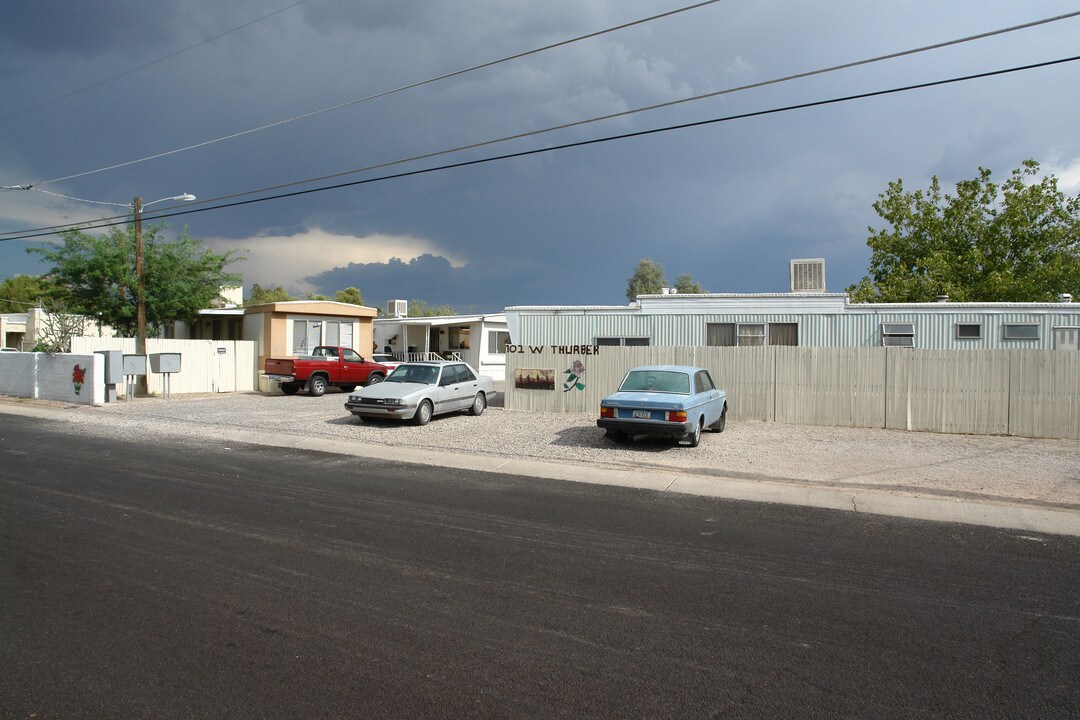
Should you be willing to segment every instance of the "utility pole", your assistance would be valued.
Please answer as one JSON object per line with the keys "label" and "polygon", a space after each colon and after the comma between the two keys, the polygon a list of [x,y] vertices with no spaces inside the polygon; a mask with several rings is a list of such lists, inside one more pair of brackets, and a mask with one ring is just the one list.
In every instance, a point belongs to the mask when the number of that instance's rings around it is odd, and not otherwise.
{"label": "utility pole", "polygon": [[[137,287],[136,300],[137,308],[136,355],[146,355],[146,322],[145,287],[141,214],[142,210],[142,204],[141,197],[136,196],[133,201],[135,237],[135,243]],[[144,396],[148,395],[148,389],[146,375],[138,376],[138,386],[136,394]]]}

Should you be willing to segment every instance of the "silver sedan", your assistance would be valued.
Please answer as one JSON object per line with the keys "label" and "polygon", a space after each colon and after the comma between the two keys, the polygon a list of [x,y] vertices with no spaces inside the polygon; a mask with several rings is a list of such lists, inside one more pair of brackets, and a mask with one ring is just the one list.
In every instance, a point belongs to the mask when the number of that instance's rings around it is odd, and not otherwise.
{"label": "silver sedan", "polygon": [[473,415],[480,415],[486,409],[490,395],[494,392],[494,382],[490,377],[479,375],[465,362],[413,362],[400,364],[380,383],[366,387],[350,395],[344,406],[348,411],[364,420],[375,418],[386,418],[412,421],[419,425],[426,425],[434,415],[468,410]]}

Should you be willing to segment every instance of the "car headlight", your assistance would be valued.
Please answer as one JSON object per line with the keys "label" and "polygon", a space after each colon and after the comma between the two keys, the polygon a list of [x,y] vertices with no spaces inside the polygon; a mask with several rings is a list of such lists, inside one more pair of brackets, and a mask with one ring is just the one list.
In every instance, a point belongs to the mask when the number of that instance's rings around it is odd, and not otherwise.
{"label": "car headlight", "polygon": [[361,400],[360,399],[359,397],[354,395],[350,395],[349,398],[349,402],[353,403],[357,403]]}
{"label": "car headlight", "polygon": [[384,401],[386,405],[396,406],[400,406],[404,405],[404,400],[397,398],[389,398]]}

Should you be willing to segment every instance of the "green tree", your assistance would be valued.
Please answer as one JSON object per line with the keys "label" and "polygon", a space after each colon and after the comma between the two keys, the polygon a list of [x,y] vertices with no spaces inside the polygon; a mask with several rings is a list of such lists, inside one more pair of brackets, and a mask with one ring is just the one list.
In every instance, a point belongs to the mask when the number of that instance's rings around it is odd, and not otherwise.
{"label": "green tree", "polygon": [[[28,249],[53,265],[48,276],[58,289],[57,298],[69,312],[90,316],[130,337],[136,333],[136,310],[138,279],[135,270],[135,248],[134,227],[115,227],[104,237],[73,231],[60,233],[63,245],[48,245]],[[225,266],[239,259],[236,250],[220,254],[204,248],[199,240],[189,237],[186,229],[172,242],[163,238],[165,226],[162,222],[143,233],[145,302],[147,327],[154,328],[163,323],[177,320],[190,322],[197,318],[199,310],[211,307],[212,301],[219,299],[221,286],[237,285],[241,280],[238,274],[225,271]]]}
{"label": "green tree", "polygon": [[978,177],[957,183],[955,195],[944,194],[935,175],[928,190],[906,191],[900,179],[892,183],[873,205],[878,214],[891,227],[877,230],[870,226],[868,244],[872,251],[869,274],[846,290],[857,302],[927,302],[945,294],[953,301],[1053,302],[1060,293],[1077,294],[1080,289],[1080,196],[1068,197],[1058,189],[1057,180],[1052,174],[1039,179],[1039,163],[1028,159],[1000,186],[991,181],[991,171],[980,167]]}
{"label": "green tree", "polygon": [[15,275],[4,280],[0,285],[0,313],[20,313],[25,312],[30,308],[43,304],[53,299],[56,294],[56,289],[51,281],[47,276]]}
{"label": "green tree", "polygon": [[306,300],[313,301],[325,301],[329,300],[328,296],[312,292],[309,292],[306,296]]}
{"label": "green tree", "polygon": [[336,301],[346,303],[363,306],[364,305],[363,298],[360,290],[355,287],[350,287],[337,291],[335,298]]}
{"label": "green tree", "polygon": [[458,314],[453,307],[447,305],[435,306],[430,306],[426,301],[419,299],[410,299],[408,306],[408,316],[413,317],[450,316]]}
{"label": "green tree", "polygon": [[695,281],[692,275],[688,274],[679,274],[675,280],[675,288],[678,293],[695,294],[699,294],[708,292],[699,284]]}
{"label": "green tree", "polygon": [[628,278],[626,296],[632,303],[639,294],[659,294],[667,283],[662,266],[647,257],[639,260],[633,275]]}
{"label": "green tree", "polygon": [[263,288],[259,283],[253,283],[250,296],[244,304],[250,306],[280,302],[284,302],[296,300],[296,298],[288,294],[281,285],[275,288]]}

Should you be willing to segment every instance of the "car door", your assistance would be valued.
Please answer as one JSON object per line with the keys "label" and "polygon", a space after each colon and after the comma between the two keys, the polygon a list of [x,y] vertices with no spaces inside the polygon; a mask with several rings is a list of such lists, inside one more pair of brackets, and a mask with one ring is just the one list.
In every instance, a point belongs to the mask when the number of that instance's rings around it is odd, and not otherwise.
{"label": "car door", "polygon": [[432,392],[432,396],[435,413],[442,413],[451,412],[458,408],[459,399],[455,390],[457,374],[453,365],[446,365],[441,368],[441,373],[437,385]]}
{"label": "car door", "polygon": [[471,384],[467,382],[467,375],[465,367],[459,364],[445,366],[444,376],[448,377],[449,400],[448,409],[459,410],[467,407],[471,402]]}
{"label": "car door", "polygon": [[723,409],[723,404],[720,400],[720,393],[706,370],[700,370],[695,374],[694,387],[698,402],[703,402],[701,409],[704,415],[704,426],[713,425],[719,419]]}
{"label": "car door", "polygon": [[364,370],[362,357],[351,349],[343,349],[341,355],[341,361],[339,381],[346,384],[351,383],[362,384],[367,379]]}
{"label": "car door", "polygon": [[457,381],[459,385],[459,395],[461,399],[461,409],[468,409],[472,404],[476,394],[480,388],[480,381],[468,366],[460,363],[457,367]]}

